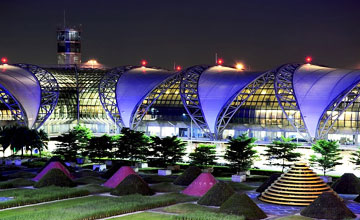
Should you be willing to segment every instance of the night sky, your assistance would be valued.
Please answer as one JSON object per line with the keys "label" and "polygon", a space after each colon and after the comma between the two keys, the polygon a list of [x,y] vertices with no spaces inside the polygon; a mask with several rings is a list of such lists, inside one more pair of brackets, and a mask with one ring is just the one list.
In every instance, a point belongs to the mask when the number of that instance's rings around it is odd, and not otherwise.
{"label": "night sky", "polygon": [[129,64],[136,65],[143,59],[147,59],[150,65],[172,68],[174,61],[184,67],[199,64],[213,64],[215,53],[224,59],[226,64],[233,65],[237,60],[251,66],[251,70],[263,70],[273,68],[288,62],[303,62],[306,55],[312,55],[314,63],[333,67],[352,68],[360,68],[360,1],[333,0],[310,0],[306,1],[294,0],[238,0],[234,1],[190,0],[118,0],[114,1],[100,0],[68,0],[64,1],[44,0],[2,0],[0,4],[0,23],[1,27],[0,42],[0,57],[6,56],[11,63],[56,64],[56,27],[63,24],[63,11],[66,10],[67,25],[82,25],[82,57],[83,61],[93,58],[110,67]]}

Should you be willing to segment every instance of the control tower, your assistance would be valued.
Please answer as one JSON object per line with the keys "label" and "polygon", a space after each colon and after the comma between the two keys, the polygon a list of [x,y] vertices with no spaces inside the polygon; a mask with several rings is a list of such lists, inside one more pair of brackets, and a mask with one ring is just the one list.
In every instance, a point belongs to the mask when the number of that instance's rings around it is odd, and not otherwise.
{"label": "control tower", "polygon": [[63,27],[57,29],[57,56],[58,64],[61,65],[77,65],[81,64],[81,32],[80,28],[71,28]]}

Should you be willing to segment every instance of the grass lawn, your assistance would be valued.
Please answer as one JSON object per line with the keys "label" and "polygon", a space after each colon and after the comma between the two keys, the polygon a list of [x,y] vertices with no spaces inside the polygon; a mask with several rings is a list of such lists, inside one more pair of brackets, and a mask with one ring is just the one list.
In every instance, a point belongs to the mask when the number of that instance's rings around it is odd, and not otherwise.
{"label": "grass lawn", "polygon": [[216,212],[219,210],[217,209],[199,205],[191,203],[184,203],[182,204],[178,204],[166,207],[162,209],[165,212],[180,214],[182,214],[191,213],[196,211],[211,212]]}
{"label": "grass lawn", "polygon": [[246,191],[255,189],[257,187],[253,187],[248,185],[244,183],[233,182],[229,181],[231,182],[226,182],[236,191]]}
{"label": "grass lawn", "polygon": [[150,212],[142,212],[144,213],[140,213],[126,216],[123,217],[113,218],[115,220],[172,220],[174,219],[173,216],[165,214],[154,213]]}
{"label": "grass lawn", "polygon": [[73,200],[62,201],[30,207],[27,207],[10,210],[0,211],[0,219],[4,220],[27,219],[37,220],[38,219],[65,220],[90,219],[96,219],[138,211],[160,207],[182,202],[193,201],[197,198],[175,193],[171,193],[169,194],[154,196],[148,196],[134,195],[118,197],[96,196],[72,199]]}
{"label": "grass lawn", "polygon": [[79,184],[100,184],[98,185],[105,183],[106,180],[103,179],[99,177],[89,176],[85,176],[87,177],[83,177],[76,179],[75,178],[75,182]]}
{"label": "grass lawn", "polygon": [[174,183],[168,182],[162,182],[164,183],[160,183],[152,185],[149,187],[152,189],[156,192],[179,192],[185,189],[185,187],[177,185],[172,184]]}
{"label": "grass lawn", "polygon": [[163,212],[175,213],[180,215],[173,216],[173,219],[184,220],[215,220],[219,219],[226,220],[242,220],[246,219],[242,216],[239,216],[231,215],[220,213],[218,209],[199,205],[191,203],[182,203],[184,204],[179,204],[163,208]]}
{"label": "grass lawn", "polygon": [[279,220],[311,220],[312,218],[302,216],[298,215],[293,215],[295,216],[288,216],[280,218],[277,219]]}
{"label": "grass lawn", "polygon": [[16,189],[10,190],[0,191],[0,197],[13,197],[12,200],[5,201],[0,203],[0,208],[2,209],[12,207],[25,205],[43,202],[55,200],[68,198],[88,195],[91,192],[85,188],[74,188],[56,187],[50,186],[52,187],[46,187],[39,189]]}

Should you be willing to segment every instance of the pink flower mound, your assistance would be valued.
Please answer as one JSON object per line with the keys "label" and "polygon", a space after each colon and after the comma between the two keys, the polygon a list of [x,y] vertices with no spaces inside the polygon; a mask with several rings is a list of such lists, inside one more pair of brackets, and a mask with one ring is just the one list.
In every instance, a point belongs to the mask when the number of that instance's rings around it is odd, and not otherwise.
{"label": "pink flower mound", "polygon": [[64,165],[57,161],[56,161],[48,164],[37,176],[32,179],[35,181],[39,181],[46,173],[52,169],[56,168],[59,169],[64,172],[64,174],[68,176],[70,179],[74,179],[74,177]]}
{"label": "pink flower mound", "polygon": [[207,193],[207,191],[211,189],[217,182],[217,181],[211,173],[201,173],[182,193],[188,195],[192,196],[196,196],[200,197]]}
{"label": "pink flower mound", "polygon": [[128,166],[122,166],[115,174],[104,183],[104,186],[111,188],[116,188],[127,176],[132,174],[136,174],[132,168]]}

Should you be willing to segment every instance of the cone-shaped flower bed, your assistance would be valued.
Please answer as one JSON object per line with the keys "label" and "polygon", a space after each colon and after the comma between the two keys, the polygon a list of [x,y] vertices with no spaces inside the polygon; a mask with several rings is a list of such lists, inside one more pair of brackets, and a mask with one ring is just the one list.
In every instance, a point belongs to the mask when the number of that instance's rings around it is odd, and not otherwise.
{"label": "cone-shaped flower bed", "polygon": [[123,166],[108,180],[104,183],[104,186],[111,188],[115,188],[116,187],[128,176],[132,174],[136,174],[134,170],[131,167],[127,166]]}
{"label": "cone-shaped flower bed", "polygon": [[321,194],[326,191],[333,192],[333,190],[315,173],[304,163],[299,162],[294,165],[289,171],[281,175],[281,177],[277,180],[259,196],[260,200],[265,202],[277,204],[287,205],[306,206],[313,202]]}

